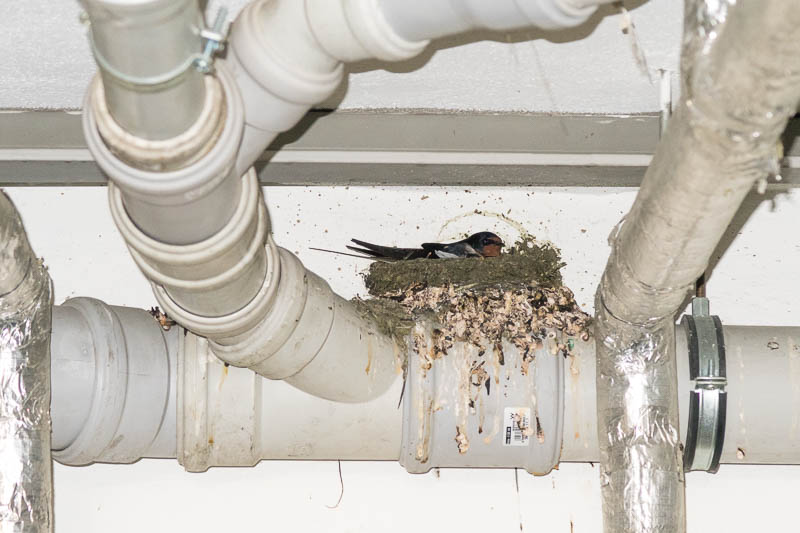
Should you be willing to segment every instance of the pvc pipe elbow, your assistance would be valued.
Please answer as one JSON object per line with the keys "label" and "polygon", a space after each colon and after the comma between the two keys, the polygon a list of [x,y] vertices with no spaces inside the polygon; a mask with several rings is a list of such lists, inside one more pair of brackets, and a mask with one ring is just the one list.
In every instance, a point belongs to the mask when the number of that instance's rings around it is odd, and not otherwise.
{"label": "pvc pipe elbow", "polygon": [[293,127],[312,105],[322,101],[333,93],[343,79],[344,73],[342,64],[320,47],[309,27],[304,3],[298,0],[259,0],[246,6],[232,25],[228,54],[225,62],[232,72],[244,100],[247,128],[236,166],[240,172],[249,168],[278,134]]}
{"label": "pvc pipe elbow", "polygon": [[321,398],[344,402],[361,402],[377,397],[385,391],[397,377],[395,360],[396,348],[390,339],[374,331],[369,323],[355,313],[351,305],[335,294],[326,282],[305,268],[295,256],[284,249],[280,249],[280,275],[273,302],[261,321],[245,335],[212,337],[211,348],[221,359],[235,366],[245,366],[270,379],[283,379],[298,388]]}

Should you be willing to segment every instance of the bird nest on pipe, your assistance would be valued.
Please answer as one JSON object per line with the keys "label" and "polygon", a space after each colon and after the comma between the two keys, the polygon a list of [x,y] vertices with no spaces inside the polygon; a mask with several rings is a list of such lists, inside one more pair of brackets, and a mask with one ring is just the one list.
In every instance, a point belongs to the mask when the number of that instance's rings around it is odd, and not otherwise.
{"label": "bird nest on pipe", "polygon": [[[524,238],[497,258],[427,259],[372,263],[364,279],[371,299],[357,299],[356,304],[363,314],[373,320],[382,332],[405,344],[416,322],[427,319],[437,326],[433,329],[435,349],[433,359],[446,355],[449,348],[460,341],[476,345],[483,352],[488,344],[501,352],[501,342],[504,338],[515,345],[528,363],[547,337],[560,339],[550,344],[554,352],[567,356],[576,340],[589,341],[591,317],[579,308],[570,289],[562,284],[560,269],[564,266],[557,248],[549,244],[540,244],[531,238]],[[528,364],[523,364],[524,373]]]}

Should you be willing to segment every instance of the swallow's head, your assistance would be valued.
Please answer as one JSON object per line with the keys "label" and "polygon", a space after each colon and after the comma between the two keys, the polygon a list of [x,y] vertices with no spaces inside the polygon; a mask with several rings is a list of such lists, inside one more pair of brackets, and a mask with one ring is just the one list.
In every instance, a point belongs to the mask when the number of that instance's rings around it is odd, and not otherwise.
{"label": "swallow's head", "polygon": [[498,257],[501,253],[501,249],[504,245],[502,239],[495,234],[490,232],[480,232],[469,236],[466,242],[483,257]]}

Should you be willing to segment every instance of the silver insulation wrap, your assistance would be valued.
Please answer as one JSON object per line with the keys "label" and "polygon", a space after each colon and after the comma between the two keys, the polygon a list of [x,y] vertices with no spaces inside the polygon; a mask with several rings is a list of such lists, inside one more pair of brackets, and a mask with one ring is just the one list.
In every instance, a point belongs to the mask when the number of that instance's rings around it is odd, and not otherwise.
{"label": "silver insulation wrap", "polygon": [[50,403],[50,335],[52,300],[51,282],[46,270],[32,252],[16,209],[4,193],[0,192],[0,316],[0,531],[18,533],[51,532],[53,523],[51,446]]}
{"label": "silver insulation wrap", "polygon": [[682,59],[683,94],[646,174],[633,207],[612,239],[612,252],[596,297],[597,387],[598,434],[601,451],[601,479],[605,532],[685,532],[684,482],[678,427],[673,318],[694,282],[705,269],[712,252],[746,194],[757,181],[778,170],[778,139],[800,98],[800,12],[794,3],[777,0],[687,0]]}
{"label": "silver insulation wrap", "polygon": [[678,421],[678,391],[675,355],[674,325],[671,316],[646,325],[636,326],[616,320],[598,301],[595,328],[597,339],[597,390],[601,488],[606,532],[660,532],[684,530],[685,513],[683,468]]}

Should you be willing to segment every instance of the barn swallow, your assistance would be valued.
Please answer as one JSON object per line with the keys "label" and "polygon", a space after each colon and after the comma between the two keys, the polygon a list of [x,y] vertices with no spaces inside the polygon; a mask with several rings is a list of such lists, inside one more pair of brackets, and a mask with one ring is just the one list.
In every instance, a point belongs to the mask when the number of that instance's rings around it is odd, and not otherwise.
{"label": "barn swallow", "polygon": [[365,255],[363,257],[386,260],[406,260],[423,258],[438,259],[443,259],[473,257],[498,257],[501,253],[501,249],[504,245],[503,241],[496,234],[489,232],[479,232],[459,241],[451,243],[423,243],[420,248],[402,248],[376,245],[355,239],[351,241],[359,246],[347,246],[347,248]]}

